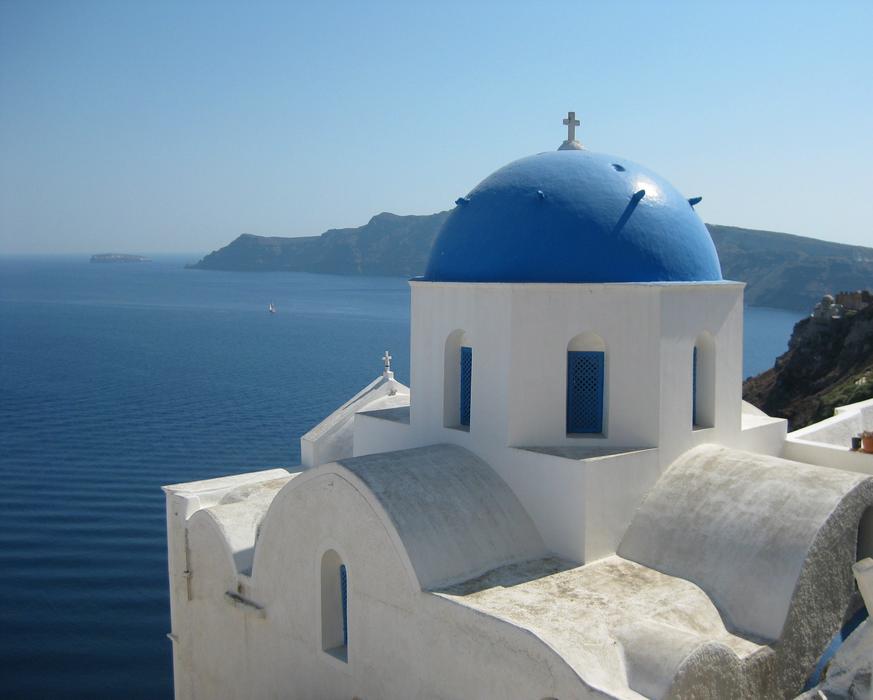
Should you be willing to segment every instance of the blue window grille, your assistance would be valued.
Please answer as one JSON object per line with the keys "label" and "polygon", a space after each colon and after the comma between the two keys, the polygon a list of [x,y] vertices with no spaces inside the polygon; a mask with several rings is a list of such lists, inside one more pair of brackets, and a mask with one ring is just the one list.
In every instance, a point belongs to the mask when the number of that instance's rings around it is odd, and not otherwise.
{"label": "blue window grille", "polygon": [[568,356],[567,395],[567,432],[576,434],[583,433],[603,433],[604,367],[605,353],[598,351],[569,351]]}
{"label": "blue window grille", "polygon": [[692,362],[692,425],[698,425],[697,408],[697,395],[698,373],[698,349],[696,345],[693,349]]}
{"label": "blue window grille", "polygon": [[472,366],[472,347],[461,346],[460,351],[460,424],[464,426],[470,426],[471,394]]}
{"label": "blue window grille", "polygon": [[341,600],[342,608],[343,643],[344,647],[348,645],[348,617],[347,612],[348,608],[347,603],[347,570],[345,565],[340,565],[339,569],[340,577]]}

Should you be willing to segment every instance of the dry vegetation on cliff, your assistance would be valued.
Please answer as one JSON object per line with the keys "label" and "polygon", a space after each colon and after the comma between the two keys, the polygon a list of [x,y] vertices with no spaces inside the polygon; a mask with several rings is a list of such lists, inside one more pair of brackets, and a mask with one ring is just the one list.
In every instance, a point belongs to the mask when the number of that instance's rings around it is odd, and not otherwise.
{"label": "dry vegetation on cliff", "polygon": [[797,323],[789,343],[789,350],[778,358],[773,368],[744,382],[743,398],[770,415],[787,418],[790,430],[795,430],[832,416],[835,407],[873,398],[873,305],[863,310],[834,319],[805,318]]}

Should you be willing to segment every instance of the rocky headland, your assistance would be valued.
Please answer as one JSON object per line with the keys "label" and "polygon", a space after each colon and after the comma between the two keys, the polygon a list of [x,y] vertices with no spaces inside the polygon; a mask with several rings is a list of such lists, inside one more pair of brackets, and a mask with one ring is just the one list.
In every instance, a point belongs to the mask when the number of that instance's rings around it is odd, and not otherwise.
{"label": "rocky headland", "polygon": [[[269,237],[245,234],[191,266],[196,269],[239,271],[295,271],[352,275],[413,276],[422,274],[435,236],[450,212],[446,211],[430,215],[410,216],[380,213],[362,227],[329,230],[318,236],[294,237]],[[707,224],[718,251],[725,278],[747,282],[745,297],[747,304],[802,311],[807,310],[828,290],[864,288],[873,278],[873,248],[835,243],[790,234]]]}
{"label": "rocky headland", "polygon": [[812,314],[795,325],[787,352],[778,358],[773,368],[746,380],[743,386],[743,398],[770,415],[789,419],[789,430],[796,430],[832,416],[835,407],[873,398],[873,297],[868,293],[856,293],[825,297],[815,308]]}

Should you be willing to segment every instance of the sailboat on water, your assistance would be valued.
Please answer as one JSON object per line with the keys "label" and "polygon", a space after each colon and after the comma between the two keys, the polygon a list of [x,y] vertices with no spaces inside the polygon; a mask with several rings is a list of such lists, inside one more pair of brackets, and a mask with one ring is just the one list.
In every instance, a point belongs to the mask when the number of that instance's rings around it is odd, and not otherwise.
{"label": "sailboat on water", "polygon": [[270,302],[268,308],[268,312],[272,314],[275,314],[277,310],[275,306],[272,302]]}

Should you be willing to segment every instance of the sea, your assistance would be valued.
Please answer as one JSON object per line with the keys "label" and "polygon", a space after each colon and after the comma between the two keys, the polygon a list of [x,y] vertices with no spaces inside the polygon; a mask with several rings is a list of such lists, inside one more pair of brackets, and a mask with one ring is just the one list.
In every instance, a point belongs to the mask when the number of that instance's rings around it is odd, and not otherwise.
{"label": "sea", "polygon": [[[286,273],[244,273],[189,270],[183,266],[199,256],[159,256],[149,263],[91,264],[87,257],[0,257],[0,689],[9,698],[172,698],[172,680],[163,485],[299,463],[299,436],[382,372],[382,352],[390,350],[397,379],[409,383],[409,289],[405,279]],[[784,350],[799,313],[775,309],[745,309],[744,375],[766,370]]]}

